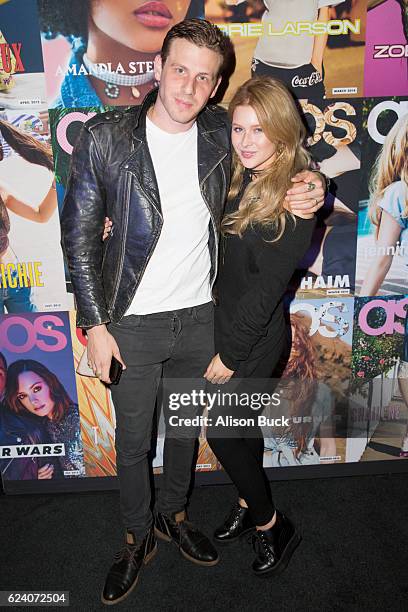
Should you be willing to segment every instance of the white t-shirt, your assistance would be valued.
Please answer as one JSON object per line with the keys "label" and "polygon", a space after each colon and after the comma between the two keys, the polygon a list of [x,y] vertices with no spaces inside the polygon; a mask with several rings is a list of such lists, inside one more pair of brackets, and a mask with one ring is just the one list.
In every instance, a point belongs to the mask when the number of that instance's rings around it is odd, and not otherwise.
{"label": "white t-shirt", "polygon": [[271,35],[267,32],[280,32],[284,31],[286,24],[300,22],[315,22],[318,17],[319,8],[341,4],[345,0],[264,0],[266,9],[262,17],[264,32],[260,38],[255,49],[254,57],[266,64],[287,69],[295,68],[309,63],[312,57],[314,41],[314,35],[306,32],[298,34]]}
{"label": "white t-shirt", "polygon": [[211,259],[208,246],[210,214],[200,192],[198,176],[197,147],[197,127],[195,123],[187,132],[172,134],[162,130],[146,117],[146,135],[158,185],[163,217],[163,224],[160,236],[152,254],[132,302],[126,314],[147,314],[190,307],[211,301],[210,280]]}

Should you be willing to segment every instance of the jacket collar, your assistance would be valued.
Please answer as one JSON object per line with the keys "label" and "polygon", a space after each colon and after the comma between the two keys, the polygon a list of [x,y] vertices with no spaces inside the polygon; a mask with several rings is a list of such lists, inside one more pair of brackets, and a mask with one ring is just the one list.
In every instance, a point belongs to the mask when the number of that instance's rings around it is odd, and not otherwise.
{"label": "jacket collar", "polygon": [[[132,108],[130,112],[134,113],[134,123],[132,129],[134,141],[133,151],[123,163],[123,168],[135,176],[144,190],[154,199],[157,210],[162,214],[158,187],[151,158],[146,139],[146,115],[148,110],[158,97],[158,87],[148,94],[141,105]],[[230,152],[216,140],[216,134],[227,129],[224,123],[217,118],[215,113],[206,106],[200,113],[197,119],[198,143],[198,175],[200,187],[216,167]],[[140,156],[145,156],[143,165]],[[225,135],[221,142],[225,142]],[[146,171],[150,165],[150,172]]]}

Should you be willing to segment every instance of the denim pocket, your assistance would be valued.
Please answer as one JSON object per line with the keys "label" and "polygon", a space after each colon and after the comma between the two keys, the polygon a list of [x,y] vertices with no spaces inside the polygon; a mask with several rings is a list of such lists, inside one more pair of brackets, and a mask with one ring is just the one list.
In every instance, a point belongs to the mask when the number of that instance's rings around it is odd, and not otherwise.
{"label": "denim pocket", "polygon": [[207,324],[213,322],[214,311],[214,307],[212,302],[206,304],[194,307],[192,312],[192,316],[195,321],[202,324]]}
{"label": "denim pocket", "polygon": [[111,323],[111,325],[114,325],[122,329],[132,329],[140,327],[142,323],[142,317],[141,315],[137,315],[131,314],[132,315],[127,315],[122,318],[118,323]]}

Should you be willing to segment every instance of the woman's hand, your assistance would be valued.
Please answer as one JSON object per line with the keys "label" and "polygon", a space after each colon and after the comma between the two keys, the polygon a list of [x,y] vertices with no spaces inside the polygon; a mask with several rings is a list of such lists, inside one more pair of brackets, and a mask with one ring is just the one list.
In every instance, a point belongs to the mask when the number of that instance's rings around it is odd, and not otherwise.
{"label": "woman's hand", "polygon": [[113,223],[112,222],[109,217],[105,217],[104,230],[103,229],[102,241],[105,241],[108,237],[111,231]]}
{"label": "woman's hand", "polygon": [[234,370],[231,370],[225,366],[221,360],[220,356],[218,353],[211,361],[204,375],[207,380],[213,384],[223,384],[229,381],[233,374],[234,374]]}
{"label": "woman's hand", "polygon": [[51,464],[47,464],[38,469],[38,473],[37,478],[40,479],[52,479],[54,471],[54,466]]}

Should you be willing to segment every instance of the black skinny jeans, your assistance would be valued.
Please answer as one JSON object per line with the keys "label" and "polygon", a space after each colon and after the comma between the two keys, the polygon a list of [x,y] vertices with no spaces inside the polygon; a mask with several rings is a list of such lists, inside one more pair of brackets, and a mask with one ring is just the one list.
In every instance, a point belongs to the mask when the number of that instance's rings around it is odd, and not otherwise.
{"label": "black skinny jeans", "polygon": [[[117,468],[120,490],[121,515],[125,527],[140,539],[144,537],[152,523],[152,514],[150,509],[151,493],[148,458],[156,400],[161,379],[184,379],[183,391],[190,391],[190,382],[192,388],[204,387],[203,374],[214,354],[213,303],[155,314],[125,316],[118,324],[109,324],[109,330],[116,340],[127,368],[123,373],[119,385],[111,387],[116,416],[116,438]],[[203,409],[201,405],[181,407],[176,412],[171,410],[164,390],[163,407],[166,424],[166,436],[164,446],[164,472],[157,502],[157,510],[169,515],[184,509],[191,480],[195,446],[200,427],[179,427],[171,425],[170,417],[176,414],[181,418],[200,416]]]}
{"label": "black skinny jeans", "polygon": [[[257,525],[265,525],[271,520],[275,512],[275,508],[271,493],[269,482],[263,467],[264,441],[261,428],[257,424],[257,417],[262,411],[238,403],[231,406],[214,406],[210,414],[211,421],[207,431],[207,439],[210,446],[237,488],[239,496],[247,503],[252,520]],[[207,392],[237,393],[241,396],[262,393],[272,394],[277,383],[270,377],[285,346],[285,339],[284,335],[278,342],[274,341],[270,351],[242,365],[234,374],[229,384],[225,385],[208,385]],[[229,418],[254,419],[255,425],[216,425],[218,417]],[[239,384],[234,384],[234,380],[239,380]]]}

